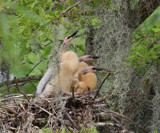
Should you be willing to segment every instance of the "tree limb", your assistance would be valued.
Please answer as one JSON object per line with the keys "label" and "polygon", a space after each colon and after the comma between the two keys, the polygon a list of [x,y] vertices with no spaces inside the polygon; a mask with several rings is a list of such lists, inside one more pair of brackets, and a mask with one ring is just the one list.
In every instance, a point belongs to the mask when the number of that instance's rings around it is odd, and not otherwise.
{"label": "tree limb", "polygon": [[[57,19],[58,19],[65,14],[74,7],[81,3],[85,1],[86,0],[82,0],[80,1],[79,1],[65,10],[61,13]],[[54,21],[53,20],[53,22],[54,22]]]}
{"label": "tree limb", "polygon": [[94,98],[94,100],[95,100],[99,93],[99,92],[107,78],[111,75],[110,71],[105,77],[99,87]]}
{"label": "tree limb", "polygon": [[17,13],[15,11],[9,10],[3,10],[0,12],[5,13],[9,15],[13,15],[17,16]]}
{"label": "tree limb", "polygon": [[30,101],[26,94],[22,91],[20,89],[18,85],[18,83],[16,77],[14,77],[14,81],[15,81],[18,92],[19,92],[24,95],[24,96],[28,101],[29,103]]}
{"label": "tree limb", "polygon": [[[139,0],[139,1],[134,7],[134,9],[131,8],[131,2],[132,1],[128,0],[128,6],[129,14],[128,14],[130,21],[131,19],[129,26],[130,27],[131,27],[135,29],[149,17],[155,10],[160,4],[160,0]],[[135,21],[136,21],[139,20],[139,23],[135,23]],[[132,27],[133,26],[135,27]]]}
{"label": "tree limb", "polygon": [[[18,84],[19,83],[22,83],[32,81],[39,81],[42,77],[42,75],[33,75],[29,76],[23,77],[17,79]],[[0,82],[0,87],[1,87],[6,83],[8,82],[6,81],[4,82]],[[13,78],[11,81],[10,79],[10,84],[15,84],[15,82]]]}

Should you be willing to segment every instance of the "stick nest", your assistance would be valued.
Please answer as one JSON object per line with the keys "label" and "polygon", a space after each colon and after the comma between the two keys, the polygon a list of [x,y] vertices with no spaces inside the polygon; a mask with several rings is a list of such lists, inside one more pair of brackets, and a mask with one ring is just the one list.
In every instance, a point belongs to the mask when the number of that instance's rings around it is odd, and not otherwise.
{"label": "stick nest", "polygon": [[0,106],[0,130],[2,133],[11,132],[15,132],[15,131],[23,133],[24,132],[34,133],[39,132],[42,128],[46,128],[54,132],[57,130],[62,131],[62,128],[66,127],[67,131],[76,132],[80,130],[84,127],[90,128],[94,126],[99,127],[108,127],[107,131],[108,130],[114,130],[115,133],[124,132],[124,131],[129,132],[128,130],[124,128],[124,122],[128,121],[134,124],[133,122],[126,117],[116,112],[110,110],[108,104],[106,100],[109,98],[109,93],[107,97],[107,91],[103,96],[99,94],[99,97],[95,99],[96,91],[85,94],[74,95],[65,94],[61,95],[56,94],[44,99],[40,98],[33,98],[33,95],[25,95],[29,98],[25,99],[24,100],[23,95],[15,96],[11,96],[1,99]]}

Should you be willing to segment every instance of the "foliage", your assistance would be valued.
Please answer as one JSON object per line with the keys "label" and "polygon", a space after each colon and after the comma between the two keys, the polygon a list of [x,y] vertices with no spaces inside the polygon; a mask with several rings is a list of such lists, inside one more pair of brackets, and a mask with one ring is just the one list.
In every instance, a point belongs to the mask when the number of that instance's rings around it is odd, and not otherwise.
{"label": "foliage", "polygon": [[[79,56],[84,54],[85,46],[85,40],[86,36],[85,35],[89,25],[95,28],[99,27],[99,19],[93,15],[95,7],[105,3],[106,7],[110,5],[110,1],[106,3],[102,0],[98,1],[95,0],[91,1],[87,0],[81,3],[74,6],[78,1],[74,1],[70,0],[66,1],[52,0],[43,1],[41,0],[37,1],[33,0],[17,0],[19,1],[11,0],[1,0],[0,11],[0,40],[3,44],[0,49],[1,54],[0,61],[1,63],[2,58],[9,63],[10,67],[10,72],[13,76],[20,77],[24,77],[32,68],[35,64],[44,59],[50,55],[53,49],[57,49],[60,45],[58,40],[63,40],[65,36],[69,34],[78,29],[80,29],[80,34],[85,33],[84,35],[74,40],[71,46]],[[45,60],[33,70],[31,74],[34,75],[39,74],[43,74],[45,71],[49,61]],[[73,7],[74,7],[67,11],[68,8]]]}
{"label": "foliage", "polygon": [[159,64],[160,62],[159,58],[160,44],[160,24],[158,18],[158,14],[160,10],[160,6],[142,25],[133,33],[133,46],[130,52],[130,56],[128,59],[133,66],[137,68],[145,68],[148,64],[152,64],[153,62],[158,60]]}
{"label": "foliage", "polygon": [[[82,130],[77,133],[98,133],[100,132],[96,131],[96,127],[91,127],[90,129],[86,128],[80,129]],[[42,133],[51,133],[53,132],[48,130],[44,128],[42,129]],[[62,133],[73,133],[71,132],[66,130],[65,126],[62,130]],[[56,133],[60,133],[57,129]]]}
{"label": "foliage", "polygon": [[96,127],[91,127],[90,129],[86,128],[84,128],[78,133],[99,133],[96,129]]}

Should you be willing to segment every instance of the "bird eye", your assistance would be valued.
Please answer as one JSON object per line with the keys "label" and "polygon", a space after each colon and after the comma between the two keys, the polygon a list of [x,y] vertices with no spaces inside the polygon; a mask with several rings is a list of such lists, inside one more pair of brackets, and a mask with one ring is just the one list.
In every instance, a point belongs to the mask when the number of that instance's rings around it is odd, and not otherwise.
{"label": "bird eye", "polygon": [[92,70],[97,70],[97,68],[93,67]]}
{"label": "bird eye", "polygon": [[66,38],[69,39],[71,37],[69,36]]}

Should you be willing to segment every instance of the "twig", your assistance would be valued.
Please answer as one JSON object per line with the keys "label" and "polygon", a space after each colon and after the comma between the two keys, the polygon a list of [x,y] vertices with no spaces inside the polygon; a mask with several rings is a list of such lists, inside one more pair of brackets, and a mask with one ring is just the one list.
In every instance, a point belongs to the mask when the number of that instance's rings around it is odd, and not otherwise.
{"label": "twig", "polygon": [[64,113],[68,119],[77,130],[80,130],[80,128],[74,123],[69,114],[65,111],[64,112]]}
{"label": "twig", "polygon": [[109,122],[99,122],[94,124],[96,125],[94,126],[104,126],[102,127],[107,126],[113,126],[122,127],[118,124],[117,124]]}
{"label": "twig", "polygon": [[17,16],[18,15],[15,11],[11,10],[5,10],[5,9],[0,12],[5,13],[9,15],[13,15]]}
{"label": "twig", "polygon": [[[138,38],[137,38],[131,42],[135,42],[145,38],[151,38],[156,37],[160,37],[160,35],[152,35],[148,36],[142,36]],[[160,32],[156,32],[156,33],[160,33]]]}
{"label": "twig", "polygon": [[156,44],[160,42],[160,39],[157,40],[152,43],[148,45],[147,46],[148,50],[150,50],[153,46],[155,44],[156,42]]}
{"label": "twig", "polygon": [[136,104],[136,105],[140,102],[147,102],[148,104],[152,104],[152,102],[148,100],[138,100],[134,102],[127,106],[125,109],[128,110],[133,106]]}
{"label": "twig", "polygon": [[[7,98],[0,99],[0,102],[7,101],[5,100],[13,99],[17,98],[24,97],[24,95],[17,95],[18,96],[5,97]],[[31,97],[35,95],[33,94],[27,94],[26,93],[27,97]]]}
{"label": "twig", "polygon": [[72,89],[72,95],[73,101],[75,99],[74,92],[74,86]]}
{"label": "twig", "polygon": [[[42,75],[32,75],[30,76],[22,77],[17,79],[18,84],[19,83],[23,83],[26,82],[26,83],[30,81],[37,81],[41,79],[42,77]],[[0,82],[0,87],[2,87],[7,81],[3,82]],[[13,79],[14,80],[10,80],[10,84],[15,84],[15,80]]]}
{"label": "twig", "polygon": [[42,60],[41,60],[36,64],[32,67],[32,69],[28,72],[29,73],[25,75],[28,76],[29,76],[30,73],[42,62],[46,59],[46,58]]}
{"label": "twig", "polygon": [[19,89],[18,83],[16,77],[14,77],[14,80],[16,84],[16,87],[18,91],[19,92],[24,95],[24,96],[28,101],[29,102],[30,102],[29,98],[27,96],[24,92]]}
{"label": "twig", "polygon": [[10,108],[5,106],[1,106],[1,108],[7,110],[7,111],[12,113],[16,115],[17,115],[17,112],[16,112]]}
{"label": "twig", "polygon": [[34,105],[42,110],[52,116],[54,114],[52,114],[43,108],[36,104],[34,104]]}
{"label": "twig", "polygon": [[111,75],[110,71],[105,77],[99,87],[94,98],[94,100],[95,100],[99,93],[99,92],[107,78]]}
{"label": "twig", "polygon": [[147,132],[144,128],[139,125],[138,124],[127,117],[116,112],[112,111],[108,109],[106,109],[108,113],[111,113],[115,115],[125,119],[133,124],[137,127],[138,127]]}
{"label": "twig", "polygon": [[122,129],[126,130],[124,126],[119,122],[121,121],[119,121],[112,115],[111,114],[111,118],[114,119],[115,122],[119,124]]}
{"label": "twig", "polygon": [[[74,7],[81,3],[85,1],[86,0],[83,0],[79,1],[73,5],[71,6],[61,13],[57,19],[58,19],[65,14]],[[54,22],[54,21],[53,20],[53,22]]]}

